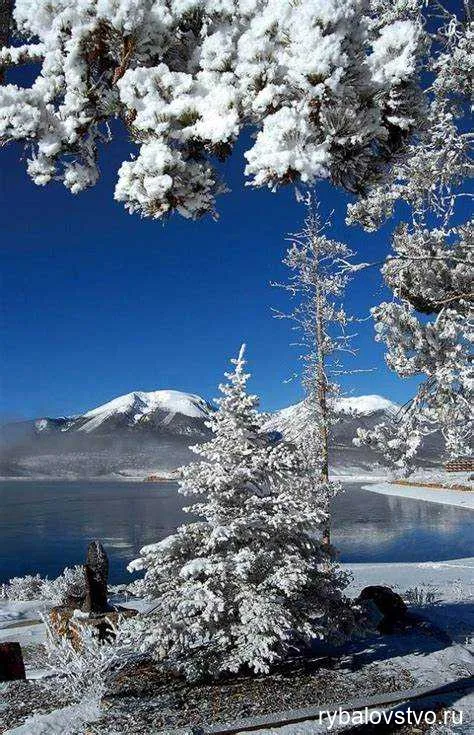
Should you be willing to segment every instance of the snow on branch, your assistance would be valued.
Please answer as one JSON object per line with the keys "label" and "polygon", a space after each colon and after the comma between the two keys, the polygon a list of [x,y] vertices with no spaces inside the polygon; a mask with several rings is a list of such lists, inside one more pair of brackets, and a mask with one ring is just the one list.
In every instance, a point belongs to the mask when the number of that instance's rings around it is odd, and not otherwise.
{"label": "snow on branch", "polygon": [[189,218],[215,213],[215,197],[226,189],[219,176],[219,162],[228,156],[244,127],[255,131],[255,141],[245,153],[248,184],[273,188],[296,180],[308,185],[323,177],[350,191],[361,192],[380,175],[411,131],[418,126],[421,111],[417,64],[425,36],[421,21],[421,1],[397,10],[357,0],[302,0],[294,4],[281,0],[224,0],[217,5],[210,0],[164,3],[137,0],[133,3],[108,0],[16,0],[14,10],[17,37],[25,43],[0,49],[0,67],[36,62],[39,70],[31,86],[21,87],[11,83],[0,88],[0,141],[22,141],[28,152],[27,171],[38,186],[58,179],[74,194],[94,185],[99,177],[99,142],[108,136],[107,123],[118,117],[128,131],[132,144],[131,155],[120,167],[114,196],[130,211],[158,219],[176,211]]}

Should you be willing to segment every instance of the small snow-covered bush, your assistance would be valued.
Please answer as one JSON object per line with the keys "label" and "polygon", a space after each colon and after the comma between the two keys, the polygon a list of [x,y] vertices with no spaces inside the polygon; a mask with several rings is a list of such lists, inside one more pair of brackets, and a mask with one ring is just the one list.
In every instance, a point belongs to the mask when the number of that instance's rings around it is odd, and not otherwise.
{"label": "small snow-covered bush", "polygon": [[48,617],[42,616],[46,629],[45,654],[45,664],[55,685],[60,679],[62,690],[68,700],[79,701],[88,692],[99,694],[104,690],[109,675],[125,665],[134,654],[132,626],[119,619],[116,624],[109,620],[110,633],[105,639],[99,636],[98,630],[79,617],[69,624],[73,634],[73,639],[57,632]]}
{"label": "small snow-covered bush", "polygon": [[435,604],[440,602],[440,600],[437,588],[429,589],[422,587],[415,586],[415,587],[407,589],[403,594],[404,600],[409,604],[416,606],[422,606]]}
{"label": "small snow-covered bush", "polygon": [[65,602],[69,594],[74,591],[77,596],[81,596],[81,594],[85,594],[85,586],[84,567],[77,565],[71,568],[66,567],[61,574],[54,580],[45,579],[42,588],[42,599],[51,601],[57,604],[61,604]]}
{"label": "small snow-covered bush", "polygon": [[81,591],[85,591],[85,583],[83,567],[77,565],[71,568],[66,567],[58,577],[52,580],[42,577],[38,574],[21,577],[15,577],[0,586],[0,598],[14,602],[21,601],[41,600],[57,604],[64,603],[70,591],[75,590],[76,594],[80,595]]}
{"label": "small snow-covered bush", "polygon": [[63,735],[73,735],[84,732],[84,725],[99,718],[101,700],[111,676],[117,672],[136,657],[137,643],[135,632],[137,628],[132,620],[119,620],[115,623],[109,620],[109,634],[105,640],[100,636],[97,628],[88,624],[84,618],[78,617],[69,624],[74,634],[74,640],[58,633],[47,616],[43,616],[46,632],[44,666],[50,673],[44,680],[45,685],[56,691],[60,691],[64,699],[65,709],[61,710],[60,728],[51,732],[59,732]]}
{"label": "small snow-covered bush", "polygon": [[34,575],[26,575],[23,577],[13,577],[8,582],[1,585],[0,590],[0,598],[12,601],[28,601],[41,598],[41,593],[45,580],[38,574]]}

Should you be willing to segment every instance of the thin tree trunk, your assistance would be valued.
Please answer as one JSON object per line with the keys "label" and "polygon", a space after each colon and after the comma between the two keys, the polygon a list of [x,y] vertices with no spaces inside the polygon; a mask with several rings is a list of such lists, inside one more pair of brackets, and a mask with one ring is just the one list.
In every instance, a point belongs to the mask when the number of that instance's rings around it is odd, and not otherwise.
{"label": "thin tree trunk", "polygon": [[[13,0],[0,0],[0,48],[9,45],[10,36],[12,24]],[[4,71],[0,66],[0,84],[4,84]]]}
{"label": "thin tree trunk", "polygon": [[[323,347],[324,343],[324,335],[321,310],[321,303],[319,293],[317,293],[316,300],[316,331],[317,353],[318,357],[317,364],[317,373],[316,377],[317,387],[317,398],[319,406],[320,418],[321,459],[322,463],[320,476],[321,482],[327,484],[329,481],[329,460],[328,435],[327,379],[325,369],[324,351]],[[328,546],[330,543],[330,528],[328,523],[323,532],[323,544]]]}

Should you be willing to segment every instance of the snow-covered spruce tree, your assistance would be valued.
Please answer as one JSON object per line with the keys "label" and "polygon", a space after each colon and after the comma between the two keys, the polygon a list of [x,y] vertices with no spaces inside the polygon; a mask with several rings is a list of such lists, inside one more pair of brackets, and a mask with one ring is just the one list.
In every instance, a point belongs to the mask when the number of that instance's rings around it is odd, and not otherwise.
{"label": "snow-covered spruce tree", "polygon": [[[351,279],[349,264],[353,253],[346,244],[329,238],[326,234],[329,223],[323,223],[309,195],[306,200],[307,213],[302,231],[289,237],[291,244],[283,261],[291,272],[288,282],[273,284],[288,291],[297,303],[290,313],[275,312],[277,317],[290,319],[299,335],[298,346],[303,347],[303,369],[302,380],[306,395],[305,404],[306,426],[298,441],[309,460],[319,468],[320,486],[325,492],[329,516],[329,500],[341,489],[337,483],[329,482],[329,441],[330,427],[337,419],[334,409],[334,402],[339,392],[336,376],[346,372],[340,358],[342,352],[354,354],[351,344],[352,334],[347,330],[354,318],[347,315],[343,305],[344,292]],[[323,536],[328,544],[330,535],[328,525]]]}
{"label": "snow-covered spruce tree", "polygon": [[431,83],[426,92],[427,120],[418,133],[401,146],[398,164],[392,168],[389,179],[372,188],[367,196],[349,208],[349,221],[362,223],[368,229],[374,229],[393,213],[395,202],[402,200],[411,207],[412,222],[397,226],[392,242],[393,250],[382,269],[383,277],[395,296],[393,301],[382,303],[373,310],[377,336],[387,347],[386,362],[401,378],[412,377],[422,378],[416,395],[389,424],[381,424],[371,432],[359,431],[358,443],[367,443],[378,449],[398,468],[408,473],[425,436],[441,429],[448,454],[454,458],[469,452],[469,437],[472,432],[472,390],[473,288],[474,266],[472,221],[460,225],[459,204],[465,197],[473,196],[462,186],[472,170],[472,133],[469,121],[470,100],[472,96],[474,27],[467,2],[459,15],[447,11],[438,3],[433,3],[431,53],[427,61],[426,72],[431,75]]}
{"label": "snow-covered spruce tree", "polygon": [[130,210],[158,219],[174,211],[193,218],[215,210],[215,196],[223,190],[215,164],[228,155],[244,126],[256,132],[255,142],[246,153],[246,173],[252,185],[273,187],[300,179],[308,184],[325,177],[348,190],[359,192],[369,183],[377,180],[410,131],[418,124],[420,96],[417,79],[417,61],[424,35],[419,15],[421,0],[392,4],[363,0],[185,0],[15,0],[15,45],[0,49],[0,64],[9,80],[9,68],[35,64],[39,72],[31,86],[22,87],[12,82],[0,88],[0,142],[21,141],[28,151],[27,167],[30,177],[39,186],[58,179],[75,194],[97,183],[99,147],[111,138],[110,122],[118,118],[131,137],[133,155],[121,164],[114,196]]}
{"label": "snow-covered spruce tree", "polygon": [[321,541],[321,530],[326,521],[326,511],[321,506],[318,479],[298,448],[261,431],[262,417],[257,413],[258,398],[247,393],[243,346],[237,359],[232,360],[234,371],[226,374],[229,383],[219,386],[222,396],[218,401],[218,410],[208,422],[215,437],[193,450],[203,459],[181,469],[180,493],[203,497],[186,510],[202,519],[179,528],[176,534],[141,550],[141,557],[129,565],[129,571],[144,570],[143,591],[149,598],[157,598],[154,617],[145,624],[144,640],[153,646],[157,657],[191,679],[206,675],[217,676],[225,671],[236,672],[244,666],[263,673],[292,646],[316,637],[340,636],[350,629],[353,617],[342,593],[346,580],[344,573],[332,563]]}

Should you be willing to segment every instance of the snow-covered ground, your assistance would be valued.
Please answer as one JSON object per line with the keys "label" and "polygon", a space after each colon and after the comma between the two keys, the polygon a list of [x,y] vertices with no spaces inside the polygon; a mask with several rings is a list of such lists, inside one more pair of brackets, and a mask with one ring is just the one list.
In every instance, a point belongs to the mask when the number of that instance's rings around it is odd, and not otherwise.
{"label": "snow-covered ground", "polygon": [[386,495],[392,495],[421,500],[447,505],[474,510],[474,491],[469,491],[441,488],[435,488],[424,486],[409,486],[386,482],[364,485],[364,489]]}
{"label": "snow-covered ground", "polygon": [[[414,687],[436,687],[455,680],[474,677],[474,557],[441,562],[360,564],[342,565],[354,575],[348,592],[352,595],[358,594],[364,586],[378,584],[388,585],[411,601],[410,609],[431,621],[436,628],[446,631],[453,641],[452,645],[441,645],[433,639],[432,646],[416,634],[407,636],[387,636],[381,639],[379,650],[373,644],[357,653],[360,667],[369,666],[376,660],[383,660],[385,671],[393,671],[395,680],[397,671],[408,670],[414,681]],[[435,710],[441,706],[447,707],[447,727],[436,726],[428,730],[414,729],[409,732],[426,732],[435,735],[470,735],[474,732],[474,694],[468,691],[430,696],[422,700],[423,710]],[[352,712],[337,719],[308,720],[284,726],[259,729],[259,735],[316,735],[329,732],[342,732],[346,730],[345,720]],[[376,722],[377,712],[388,718],[393,717],[395,712],[404,712],[405,722],[414,714],[407,714],[407,703],[391,707],[372,707],[367,714],[361,710],[359,716],[373,717]],[[455,712],[455,725],[451,724],[451,711]],[[245,729],[238,735],[255,734]],[[335,702],[321,703],[322,708]],[[352,725],[361,724],[354,718]]]}
{"label": "snow-covered ground", "polygon": [[[383,661],[384,671],[393,671],[394,681],[401,670],[409,671],[414,681],[414,686],[434,686],[474,675],[474,561],[474,557],[440,562],[359,564],[343,565],[354,576],[348,591],[351,596],[357,595],[364,586],[375,584],[385,584],[402,594],[409,602],[411,610],[429,619],[435,627],[447,632],[453,641],[452,645],[429,636],[419,634],[384,636],[377,642],[359,646],[354,658],[361,670]],[[42,673],[35,663],[34,649],[44,638],[44,629],[39,616],[45,608],[43,603],[28,602],[8,603],[3,600],[0,604],[0,641],[18,641],[26,651],[27,678],[38,678]],[[465,735],[474,731],[474,697],[470,695],[450,694],[449,707],[463,712],[464,726],[457,726],[452,732]],[[303,723],[259,731],[267,735],[304,735],[328,731],[327,722],[320,727],[313,722]],[[48,727],[57,719],[59,729],[44,730],[59,735],[61,718],[69,713],[65,712],[56,717],[48,717]],[[29,731],[23,729],[9,731],[19,735]],[[335,724],[331,731],[337,732],[339,728]],[[136,607],[135,601],[127,603]]]}

